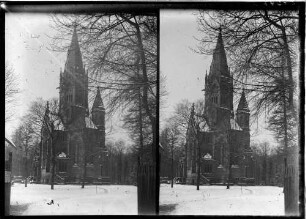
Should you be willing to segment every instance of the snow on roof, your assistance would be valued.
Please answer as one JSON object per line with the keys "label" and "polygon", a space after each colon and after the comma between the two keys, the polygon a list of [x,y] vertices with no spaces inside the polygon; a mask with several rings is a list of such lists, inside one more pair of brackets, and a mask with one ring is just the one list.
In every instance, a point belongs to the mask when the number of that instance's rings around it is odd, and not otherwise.
{"label": "snow on roof", "polygon": [[212,157],[208,152],[204,157],[205,160],[211,160],[212,158]]}
{"label": "snow on roof", "polygon": [[230,109],[225,107],[219,106],[219,108],[231,111]]}
{"label": "snow on roof", "polygon": [[211,129],[210,128],[208,124],[204,118],[204,121],[200,122],[199,127],[200,127],[200,131],[203,132],[207,132]]}
{"label": "snow on roof", "polygon": [[86,128],[98,129],[91,119],[90,117],[86,116],[85,119],[85,124]]}
{"label": "snow on roof", "polygon": [[14,148],[17,149],[17,148],[14,143],[9,140],[5,137],[5,140],[8,144],[9,145]]}
{"label": "snow on roof", "polygon": [[63,124],[61,120],[59,120],[61,119],[57,120],[54,122],[54,126],[55,130],[59,130],[62,131],[65,129]]}
{"label": "snow on roof", "polygon": [[230,120],[231,129],[234,130],[243,130],[241,128],[235,120],[236,119],[232,118]]}

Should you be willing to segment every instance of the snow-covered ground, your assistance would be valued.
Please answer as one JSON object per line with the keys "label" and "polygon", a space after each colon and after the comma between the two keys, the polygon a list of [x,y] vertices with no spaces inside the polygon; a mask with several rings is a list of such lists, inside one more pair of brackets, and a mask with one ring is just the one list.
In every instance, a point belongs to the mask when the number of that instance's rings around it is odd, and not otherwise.
{"label": "snow-covered ground", "polygon": [[173,188],[168,184],[161,184],[160,191],[160,214],[181,215],[284,215],[284,199],[283,188],[270,186],[231,186],[230,189],[226,189],[226,186],[201,186],[199,191],[196,190],[196,186],[186,185],[176,185],[175,183]]}
{"label": "snow-covered ground", "polygon": [[[137,186],[109,185],[86,185],[83,190],[80,185],[55,185],[54,190],[50,190],[50,185],[32,184],[28,184],[28,188],[25,188],[24,184],[16,184],[11,187],[11,214],[16,215],[115,215],[137,215]],[[55,204],[48,205],[52,199]]]}
{"label": "snow-covered ground", "polygon": [[[80,185],[55,185],[55,189],[51,190],[49,185],[29,184],[26,189],[23,184],[15,184],[11,189],[11,213],[14,215],[115,215],[137,215],[137,186],[109,185],[87,185],[82,190]],[[284,196],[280,187],[264,186],[231,186],[229,190],[224,186],[201,186],[199,191],[196,190],[196,186],[184,185],[174,185],[173,189],[167,184],[161,184],[160,191],[160,214],[183,215],[284,215]],[[52,199],[55,204],[48,205]]]}

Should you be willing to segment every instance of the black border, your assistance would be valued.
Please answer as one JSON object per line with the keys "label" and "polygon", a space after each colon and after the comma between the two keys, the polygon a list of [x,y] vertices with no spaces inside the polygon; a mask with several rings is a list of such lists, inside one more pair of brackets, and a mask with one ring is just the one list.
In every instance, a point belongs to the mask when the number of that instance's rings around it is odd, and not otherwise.
{"label": "black border", "polygon": [[[136,14],[150,15],[157,12],[158,26],[158,34],[161,23],[159,13],[160,10],[167,9],[194,9],[217,10],[257,10],[261,9],[276,10],[299,10],[300,44],[300,99],[300,124],[299,128],[300,140],[300,196],[300,209],[301,217],[305,217],[305,159],[304,137],[305,129],[304,125],[305,117],[305,67],[305,55],[304,51],[305,47],[305,2],[301,1],[297,2],[283,2],[279,1],[261,2],[199,2],[174,2],[166,1],[162,2],[150,1],[143,2],[139,1],[131,1],[127,2],[119,1],[105,1],[101,2],[95,1],[61,1],[39,2],[34,1],[28,2],[19,2],[4,1],[8,11],[12,13],[18,12],[33,13],[88,13],[101,12],[108,13],[117,12],[132,12]],[[0,39],[1,57],[2,63],[5,63],[5,39],[4,35],[5,27],[5,11],[0,7],[0,20],[1,34]],[[159,198],[159,171],[156,172],[157,197]],[[160,61],[158,58],[157,91],[159,97],[159,77]],[[157,163],[157,171],[160,167],[159,162],[159,146],[157,145],[156,159]],[[0,153],[1,166],[4,170],[4,153]],[[4,198],[2,195],[0,198],[1,207],[4,207]],[[160,52],[160,39],[158,36],[158,52]],[[159,133],[159,119],[157,119],[157,133]],[[158,215],[158,206],[159,202],[157,198],[156,211]],[[4,64],[0,65],[2,72],[4,72]],[[6,136],[3,128],[3,135],[2,140]],[[157,109],[159,109],[159,98],[157,104]],[[159,110],[157,110],[157,118],[159,118]],[[159,135],[157,135],[157,142],[159,142]],[[1,179],[4,181],[4,177],[2,173]],[[169,217],[164,215],[160,217]],[[211,216],[202,216],[206,218]],[[5,114],[4,106],[3,113]],[[4,195],[4,186],[3,193]]]}

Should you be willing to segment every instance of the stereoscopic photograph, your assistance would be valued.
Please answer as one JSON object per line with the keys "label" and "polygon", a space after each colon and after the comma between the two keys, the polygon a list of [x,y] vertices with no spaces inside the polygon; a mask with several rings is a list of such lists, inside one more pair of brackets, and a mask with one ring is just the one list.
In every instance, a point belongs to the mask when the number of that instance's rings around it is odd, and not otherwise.
{"label": "stereoscopic photograph", "polygon": [[304,41],[305,3],[282,2],[274,3],[194,2],[191,6],[185,3],[134,2],[129,4],[113,3],[71,4],[21,4],[5,2],[0,4],[4,32],[3,65],[5,72],[5,124],[4,207],[3,214],[7,216],[78,215],[163,215],[240,216],[304,216],[304,155],[302,123],[304,119],[302,101],[304,88]]}

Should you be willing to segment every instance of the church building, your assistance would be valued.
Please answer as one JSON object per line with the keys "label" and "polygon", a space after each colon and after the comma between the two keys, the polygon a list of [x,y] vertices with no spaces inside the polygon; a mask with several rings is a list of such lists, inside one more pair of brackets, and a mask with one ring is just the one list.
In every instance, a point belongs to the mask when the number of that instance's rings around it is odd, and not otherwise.
{"label": "church building", "polygon": [[[56,166],[55,164],[56,181],[69,182],[78,182],[82,180],[84,171],[86,169],[86,178],[93,181],[108,176],[107,159],[107,155],[105,145],[105,110],[99,88],[97,88],[95,99],[90,112],[88,104],[88,73],[83,65],[82,56],[79,45],[76,29],[74,28],[72,39],[68,51],[64,71],[60,72],[59,95],[59,118],[49,124],[48,124],[53,115],[50,115],[49,105],[47,104],[43,126],[41,132],[42,137],[40,149],[41,183],[49,183],[52,169],[52,158],[54,153]],[[52,144],[54,144],[55,151],[52,151]]]}
{"label": "church building", "polygon": [[191,110],[186,139],[186,147],[187,145],[185,174],[187,184],[195,184],[197,179],[198,164],[200,160],[200,178],[202,182],[219,183],[226,183],[229,177],[231,182],[237,182],[241,177],[250,178],[254,178],[254,162],[250,145],[250,131],[249,126],[250,111],[244,90],[240,91],[240,100],[235,114],[233,104],[233,79],[227,64],[227,60],[221,32],[220,31],[210,67],[209,74],[205,76],[205,98],[204,115],[196,115],[193,105]]}

